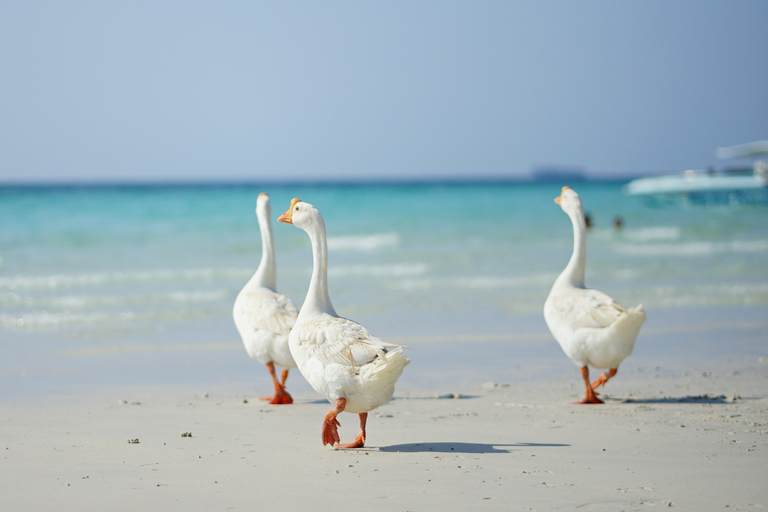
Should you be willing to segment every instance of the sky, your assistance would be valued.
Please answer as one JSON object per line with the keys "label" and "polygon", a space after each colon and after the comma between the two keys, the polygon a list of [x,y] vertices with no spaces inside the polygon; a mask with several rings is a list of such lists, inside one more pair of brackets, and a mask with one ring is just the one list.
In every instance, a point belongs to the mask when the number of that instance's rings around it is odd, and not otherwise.
{"label": "sky", "polygon": [[232,1],[68,1],[4,0],[0,5],[0,182],[237,180],[250,181],[429,179],[481,177],[526,178],[536,166],[581,167],[591,176],[620,178],[718,165],[714,148],[768,138],[768,1],[690,0],[490,1],[415,0],[302,2]]}

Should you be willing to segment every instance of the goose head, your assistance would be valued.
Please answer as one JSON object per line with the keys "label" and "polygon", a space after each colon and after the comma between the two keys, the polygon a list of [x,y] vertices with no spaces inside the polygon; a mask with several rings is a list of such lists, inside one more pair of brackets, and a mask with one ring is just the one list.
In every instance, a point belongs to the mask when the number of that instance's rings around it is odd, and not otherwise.
{"label": "goose head", "polygon": [[271,208],[270,199],[268,194],[263,192],[259,194],[257,199],[256,212],[257,216],[263,216],[268,220],[271,216]]}
{"label": "goose head", "polygon": [[583,216],[583,207],[579,195],[571,188],[567,186],[564,186],[561,191],[561,195],[555,198],[554,202],[560,206],[563,210],[565,212],[569,214],[576,214],[581,213]]}
{"label": "goose head", "polygon": [[278,218],[278,222],[294,225],[306,231],[316,225],[323,224],[322,217],[317,209],[311,204],[303,202],[297,198],[292,199],[290,208]]}

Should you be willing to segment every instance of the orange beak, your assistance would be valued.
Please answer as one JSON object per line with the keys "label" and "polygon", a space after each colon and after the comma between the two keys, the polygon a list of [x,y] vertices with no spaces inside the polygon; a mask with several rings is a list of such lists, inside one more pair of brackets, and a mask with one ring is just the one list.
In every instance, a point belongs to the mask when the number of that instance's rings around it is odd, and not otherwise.
{"label": "orange beak", "polygon": [[555,198],[554,201],[557,205],[561,205],[562,198],[562,194],[567,190],[570,190],[571,188],[567,186],[563,186],[561,190],[561,195]]}
{"label": "orange beak", "polygon": [[293,198],[291,202],[291,207],[278,218],[278,222],[289,224],[293,224],[292,221],[292,215],[293,209],[296,203],[301,202],[301,200],[297,198]]}

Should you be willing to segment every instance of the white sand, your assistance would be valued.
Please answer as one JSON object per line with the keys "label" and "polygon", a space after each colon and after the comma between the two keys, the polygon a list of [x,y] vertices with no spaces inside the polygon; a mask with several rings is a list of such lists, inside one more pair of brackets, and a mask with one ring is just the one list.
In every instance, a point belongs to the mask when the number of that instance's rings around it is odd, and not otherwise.
{"label": "white sand", "polygon": [[[634,397],[633,403],[609,399],[604,406],[579,406],[566,403],[581,391],[564,377],[536,387],[488,387],[467,398],[437,399],[425,395],[401,397],[370,415],[368,445],[361,450],[335,451],[320,444],[320,423],[328,404],[303,391],[293,406],[270,406],[248,397],[165,388],[71,403],[2,406],[2,496],[3,510],[135,510],[143,506],[155,510],[307,509],[374,510],[501,510],[630,510],[671,506],[678,510],[759,510],[768,505],[768,404],[765,367],[745,372],[705,376],[623,375],[612,383],[621,397]],[[343,414],[342,440],[351,440],[357,430],[357,415]]]}
{"label": "white sand", "polygon": [[[541,337],[544,360],[507,368],[506,379],[483,385],[484,366],[468,360],[464,371],[474,378],[452,380],[422,359],[432,354],[440,344],[424,344],[412,353],[413,362],[392,403],[370,414],[366,448],[339,452],[320,444],[320,425],[329,405],[293,375],[295,405],[273,406],[257,401],[254,387],[241,391],[218,385],[151,385],[147,387],[115,387],[80,396],[41,396],[28,400],[0,403],[0,449],[1,453],[0,506],[3,510],[364,510],[409,511],[444,510],[691,510],[764,510],[768,503],[768,358],[743,351],[733,357],[687,357],[686,350],[699,335],[689,328],[686,335],[651,325],[644,340],[603,394],[606,405],[570,405],[582,392],[577,370],[551,341]],[[766,323],[742,324],[704,330],[705,348],[721,339],[764,348]],[[342,414],[341,442],[351,441],[357,430],[357,415]],[[681,340],[672,357],[659,357],[659,347],[671,337]],[[481,344],[455,342],[450,350],[471,352]],[[503,342],[483,344],[483,350],[502,352]],[[413,377],[421,372],[435,374],[416,383]],[[435,398],[450,393],[462,398]],[[255,370],[254,380],[267,378]],[[448,368],[461,368],[455,360]]]}

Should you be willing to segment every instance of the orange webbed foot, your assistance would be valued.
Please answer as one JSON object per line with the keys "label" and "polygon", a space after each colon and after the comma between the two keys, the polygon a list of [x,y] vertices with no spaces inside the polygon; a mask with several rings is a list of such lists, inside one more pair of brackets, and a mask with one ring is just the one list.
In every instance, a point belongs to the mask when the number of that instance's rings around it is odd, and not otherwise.
{"label": "orange webbed foot", "polygon": [[281,393],[276,393],[270,402],[272,404],[280,405],[281,404],[292,404],[293,402],[291,395],[287,391],[282,391]]}
{"label": "orange webbed foot", "polygon": [[[585,398],[580,401],[572,403],[579,404],[598,404],[605,403],[598,397],[598,393],[594,390],[595,384],[591,384],[589,378],[589,371],[588,366],[585,365],[581,367],[581,374],[585,387]],[[595,383],[599,382],[604,378],[606,382],[611,376],[603,374],[595,380]]]}
{"label": "orange webbed foot", "polygon": [[324,419],[322,431],[321,435],[324,447],[326,444],[334,445],[340,442],[340,438],[338,432],[338,428],[340,425],[339,421],[337,420],[335,416],[329,418],[327,414],[325,419]]}
{"label": "orange webbed foot", "polygon": [[259,397],[258,399],[263,401],[267,401],[271,404],[279,405],[284,404],[292,404],[293,402],[291,395],[284,391],[275,395],[264,397]]}
{"label": "orange webbed foot", "polygon": [[602,404],[605,402],[596,396],[592,396],[594,397],[586,397],[580,401],[572,402],[570,403],[577,404]]}
{"label": "orange webbed foot", "polygon": [[357,435],[354,442],[345,444],[336,444],[333,448],[337,449],[361,448],[364,447],[365,435],[361,433]]}
{"label": "orange webbed foot", "polygon": [[591,384],[592,389],[596,389],[603,385],[604,388],[606,381],[607,383],[606,375],[605,373],[601,373],[601,375],[594,381]]}
{"label": "orange webbed foot", "polygon": [[615,376],[617,372],[617,368],[612,368],[607,372],[602,372],[597,379],[591,383],[591,387],[593,390],[598,388],[598,387],[602,386],[604,387],[608,380]]}
{"label": "orange webbed foot", "polygon": [[288,373],[288,369],[283,369],[282,374],[282,382],[278,381],[275,372],[275,367],[273,362],[268,362],[266,366],[272,378],[275,390],[275,394],[267,397],[259,397],[259,400],[268,401],[272,404],[289,404],[293,403],[292,397],[285,390],[285,383]]}
{"label": "orange webbed foot", "polygon": [[364,445],[366,438],[366,426],[368,413],[359,413],[360,423],[360,429],[354,441],[355,442],[344,444],[336,444],[335,447],[337,449],[360,448],[364,447]]}

